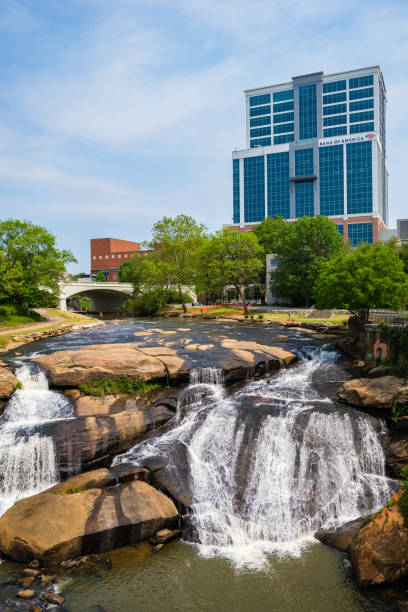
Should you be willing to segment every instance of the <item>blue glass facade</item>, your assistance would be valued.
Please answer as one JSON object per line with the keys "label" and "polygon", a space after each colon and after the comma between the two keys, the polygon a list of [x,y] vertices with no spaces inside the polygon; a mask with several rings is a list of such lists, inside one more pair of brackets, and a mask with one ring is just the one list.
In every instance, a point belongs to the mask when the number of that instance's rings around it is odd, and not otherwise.
{"label": "blue glass facade", "polygon": [[315,189],[313,181],[306,182],[296,183],[295,188],[295,195],[296,217],[309,216],[314,216],[314,193]]}
{"label": "blue glass facade", "polygon": [[323,83],[323,93],[327,93],[340,91],[348,89],[347,88],[347,81],[345,80],[340,80],[338,81],[331,82],[325,83]]}
{"label": "blue glass facade", "polygon": [[233,223],[240,223],[240,182],[239,163],[239,159],[234,159],[233,162]]}
{"label": "blue glass facade", "polygon": [[373,197],[372,180],[372,141],[365,141],[347,144],[347,210],[348,214],[356,214],[372,212]]}
{"label": "blue glass facade", "polygon": [[317,99],[316,84],[303,85],[299,86],[299,139],[303,140],[317,137]]}
{"label": "blue glass facade", "polygon": [[337,145],[333,146],[321,147],[319,151],[320,198],[320,211],[322,215],[338,215],[342,216],[344,213],[344,173],[343,150],[343,145]]}
{"label": "blue glass facade", "polygon": [[244,158],[244,210],[245,222],[259,222],[263,220],[265,216],[265,189],[264,156]]}
{"label": "blue glass facade", "polygon": [[369,243],[373,243],[373,227],[372,223],[362,223],[348,223],[348,241],[351,246],[355,247],[362,242]]}
{"label": "blue glass facade", "polygon": [[295,151],[295,173],[296,177],[311,176],[314,174],[313,148],[309,148],[307,149],[300,149]]}
{"label": "blue glass facade", "polygon": [[339,233],[343,236],[344,236],[344,226],[341,224],[336,224],[336,228]]}
{"label": "blue glass facade", "polygon": [[290,219],[290,193],[289,170],[289,152],[281,152],[283,153],[267,154],[267,187],[268,207],[267,214],[272,217],[278,215],[286,219]]}

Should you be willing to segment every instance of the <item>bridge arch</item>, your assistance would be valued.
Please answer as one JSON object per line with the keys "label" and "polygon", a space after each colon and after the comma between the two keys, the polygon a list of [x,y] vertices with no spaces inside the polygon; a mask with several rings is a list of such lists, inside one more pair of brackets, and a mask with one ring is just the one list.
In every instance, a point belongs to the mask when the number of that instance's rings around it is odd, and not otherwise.
{"label": "bridge arch", "polygon": [[92,303],[91,310],[94,312],[115,312],[123,302],[133,291],[133,287],[131,283],[109,282],[93,282],[89,281],[83,282],[74,281],[69,283],[60,283],[60,290],[58,298],[58,307],[62,310],[67,310],[67,298],[78,295],[89,297]]}

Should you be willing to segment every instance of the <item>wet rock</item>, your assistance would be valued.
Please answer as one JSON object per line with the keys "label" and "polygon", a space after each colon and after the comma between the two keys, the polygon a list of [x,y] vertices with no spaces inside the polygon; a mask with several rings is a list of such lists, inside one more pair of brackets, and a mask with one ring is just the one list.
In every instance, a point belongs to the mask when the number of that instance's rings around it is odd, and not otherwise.
{"label": "wet rock", "polygon": [[[408,441],[406,431],[399,431],[397,432],[393,431],[392,440],[388,448],[388,465],[395,477],[399,478],[403,469],[408,465]],[[408,427],[408,419],[403,417],[405,425]]]}
{"label": "wet rock", "polygon": [[399,510],[398,501],[402,492],[398,492],[390,501],[385,508],[358,531],[348,549],[350,559],[355,577],[360,586],[368,586],[395,582],[408,574],[408,532],[404,526],[404,520]]}
{"label": "wet rock", "polygon": [[369,379],[377,378],[385,376],[389,376],[392,375],[393,369],[393,368],[389,366],[380,365],[378,366],[373,368],[368,371],[367,376]]}
{"label": "wet rock", "polygon": [[163,542],[162,544],[158,544],[154,546],[153,545],[152,552],[155,553],[156,553],[163,549],[164,545]]}
{"label": "wet rock", "polygon": [[19,598],[26,599],[33,599],[35,596],[35,591],[31,589],[24,589],[19,591],[18,591],[17,595]]}
{"label": "wet rock", "polygon": [[179,529],[164,529],[157,532],[154,539],[157,545],[158,544],[163,544],[179,536],[181,532]]}
{"label": "wet rock", "polygon": [[[161,529],[172,526],[177,522],[179,514],[173,502],[167,497],[145,482],[138,480],[134,480],[115,486],[107,486],[107,482],[112,476],[108,470],[96,470],[100,474],[89,473],[78,476],[36,495],[19,500],[0,519],[0,551],[17,561],[28,561],[35,558],[47,563],[56,563],[68,559],[75,559],[85,554],[101,552],[140,541],[152,536]],[[39,570],[27,568],[23,573],[34,572],[38,576]]]}
{"label": "wet rock", "polygon": [[8,399],[12,394],[16,388],[18,380],[11,371],[4,367],[0,367],[0,399]]}
{"label": "wet rock", "polygon": [[63,604],[65,600],[63,596],[59,594],[50,592],[46,592],[41,595],[41,599],[42,599],[47,602],[54,605],[61,605]]}
{"label": "wet rock", "polygon": [[26,577],[18,579],[18,583],[22,586],[26,588],[30,587],[33,583],[34,581],[34,577],[32,576],[26,576]]}
{"label": "wet rock", "polygon": [[337,529],[331,530],[327,530],[321,529],[314,534],[315,538],[327,545],[333,548],[335,548],[344,552],[348,549],[354,537],[359,530],[367,521],[367,519],[360,519],[346,523]]}
{"label": "wet rock", "polygon": [[390,410],[394,406],[402,406],[408,403],[408,384],[404,383],[404,380],[391,376],[383,376],[385,377],[371,379],[363,378],[351,380],[344,383],[338,390],[338,396],[340,400],[359,407],[370,408],[378,410]]}
{"label": "wet rock", "polygon": [[23,569],[23,574],[34,577],[38,576],[40,573],[40,571],[29,567],[30,568],[27,568]]}
{"label": "wet rock", "polygon": [[171,496],[177,503],[180,508],[184,508],[192,505],[192,495],[189,484],[190,478],[189,460],[187,454],[186,446],[180,442],[174,441],[171,451],[171,456],[169,459],[164,456],[153,456],[148,458],[144,464],[150,471],[150,482],[157,488]]}
{"label": "wet rock", "polygon": [[56,580],[56,576],[54,575],[41,575],[41,583],[44,584],[50,584],[55,582]]}
{"label": "wet rock", "polygon": [[38,569],[40,565],[38,559],[33,559],[28,565],[29,568],[34,569]]}

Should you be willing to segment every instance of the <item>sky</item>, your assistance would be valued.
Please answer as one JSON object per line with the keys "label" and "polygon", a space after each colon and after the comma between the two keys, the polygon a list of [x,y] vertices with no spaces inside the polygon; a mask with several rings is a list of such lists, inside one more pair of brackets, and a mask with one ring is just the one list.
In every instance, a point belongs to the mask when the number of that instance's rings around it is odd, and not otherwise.
{"label": "sky", "polygon": [[243,90],[288,81],[294,76],[317,71],[335,72],[380,64],[387,89],[387,146],[388,150],[390,227],[396,226],[396,219],[408,217],[406,154],[408,147],[408,1],[344,0],[337,2],[326,0],[77,0],[0,0],[0,218],[20,218],[45,226],[55,234],[59,248],[69,248],[79,261],[68,268],[74,272],[89,271],[89,239],[108,236],[135,241],[149,240],[152,224],[164,215],[189,214],[213,231],[232,221],[232,150],[245,148],[245,107]]}

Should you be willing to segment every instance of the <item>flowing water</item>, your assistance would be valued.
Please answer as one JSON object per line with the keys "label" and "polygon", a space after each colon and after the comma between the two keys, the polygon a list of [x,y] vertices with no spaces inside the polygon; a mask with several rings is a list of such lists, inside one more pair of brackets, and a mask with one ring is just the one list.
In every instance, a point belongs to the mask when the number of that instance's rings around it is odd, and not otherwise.
{"label": "flowing water", "polygon": [[15,390],[0,421],[0,516],[17,500],[32,495],[50,487],[59,481],[59,476],[52,437],[44,432],[46,425],[52,420],[72,417],[72,408],[68,400],[63,394],[49,390],[47,378],[37,365],[30,363],[24,363],[17,368],[16,375],[22,384],[22,389]]}
{"label": "flowing water", "polygon": [[[396,484],[386,476],[384,450],[387,433],[382,421],[335,403],[331,398],[344,373],[337,363],[339,355],[328,346],[322,346],[299,333],[284,331],[291,342],[284,347],[298,352],[300,363],[293,367],[242,385],[224,387],[222,372],[205,362],[205,351],[190,375],[190,383],[180,395],[175,421],[160,435],[138,444],[114,460],[114,464],[128,462],[141,466],[159,462],[169,478],[183,485],[191,498],[182,541],[172,542],[158,555],[151,555],[147,544],[112,551],[113,570],[65,573],[60,586],[66,598],[66,611],[77,612],[190,611],[237,611],[380,612],[391,609],[379,591],[360,591],[354,584],[343,555],[316,542],[312,534],[321,527],[333,527],[378,509],[391,497]],[[15,372],[24,387],[13,394],[0,421],[0,515],[17,500],[50,487],[59,480],[58,465],[49,425],[53,420],[73,418],[72,407],[65,395],[49,389],[45,374],[25,356]],[[128,321],[119,327],[76,334],[38,343],[35,355],[65,348],[77,348],[82,344],[132,341],[136,323]],[[0,565],[0,605],[15,598],[18,566],[9,562]],[[270,333],[278,337],[279,331],[223,327],[222,334],[262,340]],[[188,323],[195,341],[206,343],[211,332],[219,333],[220,325]],[[173,326],[178,323],[166,322],[160,326]]]}

